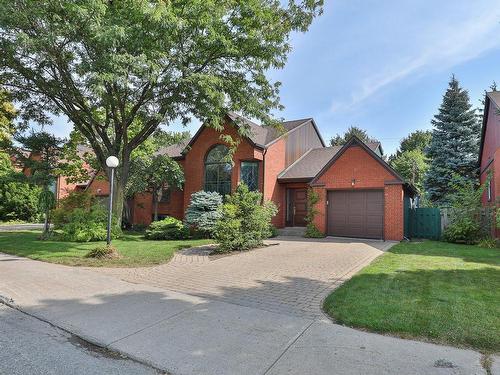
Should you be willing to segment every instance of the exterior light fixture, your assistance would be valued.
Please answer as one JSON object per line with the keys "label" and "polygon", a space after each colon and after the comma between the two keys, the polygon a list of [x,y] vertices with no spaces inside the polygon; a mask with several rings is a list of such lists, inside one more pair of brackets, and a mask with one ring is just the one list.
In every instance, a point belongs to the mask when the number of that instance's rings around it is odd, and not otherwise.
{"label": "exterior light fixture", "polygon": [[115,156],[109,156],[106,160],[106,164],[109,169],[110,167],[110,191],[109,200],[108,213],[107,236],[107,245],[111,245],[111,236],[112,214],[113,195],[114,189],[114,172],[115,168],[119,166],[119,159]]}
{"label": "exterior light fixture", "polygon": [[351,186],[354,187],[356,182],[356,179],[353,178],[351,181]]}

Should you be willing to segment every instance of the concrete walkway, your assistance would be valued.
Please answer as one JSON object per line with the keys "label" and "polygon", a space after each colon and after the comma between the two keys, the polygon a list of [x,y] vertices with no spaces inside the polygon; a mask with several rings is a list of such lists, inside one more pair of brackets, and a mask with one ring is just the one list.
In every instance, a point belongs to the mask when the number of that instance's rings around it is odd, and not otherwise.
{"label": "concrete walkway", "polygon": [[174,374],[260,374],[319,374],[487,374],[481,365],[481,354],[477,352],[394,338],[362,332],[325,321],[260,309],[159,288],[151,285],[126,282],[100,272],[45,263],[0,254],[0,294],[7,303],[90,341]]}

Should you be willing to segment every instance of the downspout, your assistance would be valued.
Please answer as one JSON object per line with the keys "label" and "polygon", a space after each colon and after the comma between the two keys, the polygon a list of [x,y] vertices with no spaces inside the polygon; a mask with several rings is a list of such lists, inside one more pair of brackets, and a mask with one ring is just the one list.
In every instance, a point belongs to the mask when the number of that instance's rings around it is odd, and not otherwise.
{"label": "downspout", "polygon": [[262,171],[262,197],[261,202],[263,205],[264,201],[265,181],[265,162],[266,158],[267,148],[265,148],[263,152]]}

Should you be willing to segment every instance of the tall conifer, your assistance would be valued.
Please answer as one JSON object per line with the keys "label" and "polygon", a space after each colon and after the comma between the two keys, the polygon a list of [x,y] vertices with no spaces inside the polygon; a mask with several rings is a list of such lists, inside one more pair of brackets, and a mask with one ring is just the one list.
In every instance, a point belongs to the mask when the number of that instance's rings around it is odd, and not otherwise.
{"label": "tall conifer", "polygon": [[451,181],[454,175],[458,175],[465,181],[477,181],[477,165],[480,135],[480,126],[475,111],[470,103],[468,92],[461,87],[453,75],[438,112],[432,121],[432,125],[434,126],[432,140],[428,151],[428,155],[431,161],[429,170],[426,177],[425,184],[429,199],[435,204],[442,205],[446,203]]}

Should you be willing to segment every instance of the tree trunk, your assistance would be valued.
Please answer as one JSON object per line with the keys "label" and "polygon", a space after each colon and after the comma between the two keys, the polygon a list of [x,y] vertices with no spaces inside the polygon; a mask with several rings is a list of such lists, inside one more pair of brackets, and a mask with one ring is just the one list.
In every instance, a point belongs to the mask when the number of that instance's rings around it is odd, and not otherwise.
{"label": "tree trunk", "polygon": [[50,209],[48,208],[46,208],[45,213],[44,227],[42,235],[42,239],[43,237],[45,239],[49,237],[50,225],[50,216],[49,218],[50,213]]}
{"label": "tree trunk", "polygon": [[[128,178],[128,174],[130,166],[130,160],[128,156],[126,157],[124,156],[120,162],[120,165],[116,169],[114,176],[114,188],[112,210],[113,216],[116,220],[119,227],[121,227],[124,209],[125,200],[126,186]],[[110,177],[110,173],[109,168],[105,168],[108,178],[108,182]]]}
{"label": "tree trunk", "polygon": [[153,192],[153,203],[154,215],[154,219],[152,220],[157,221],[158,219],[158,205],[159,197],[156,189],[154,189]]}
{"label": "tree trunk", "polygon": [[121,227],[124,204],[125,184],[121,180],[115,179],[112,210],[113,216],[117,221],[118,225]]}

